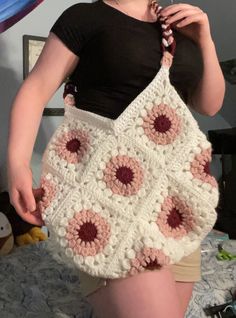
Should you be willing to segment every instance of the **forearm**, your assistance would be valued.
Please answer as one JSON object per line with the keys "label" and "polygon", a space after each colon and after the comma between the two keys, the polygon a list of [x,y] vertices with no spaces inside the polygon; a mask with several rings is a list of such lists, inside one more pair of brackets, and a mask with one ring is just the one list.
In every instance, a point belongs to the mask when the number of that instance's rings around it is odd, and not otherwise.
{"label": "forearm", "polygon": [[51,32],[40,55],[33,69],[21,87],[13,103],[11,112],[8,145],[8,163],[16,165],[18,162],[28,165],[30,162],[35,141],[41,120],[44,107],[64,81],[66,77],[70,75],[76,67],[79,61],[79,57],[73,53]]}
{"label": "forearm", "polygon": [[40,87],[39,83],[37,79],[32,79],[28,80],[26,79],[17,94],[14,100],[11,111],[9,132],[8,141],[7,159],[9,165],[24,164],[29,165],[31,158],[34,145],[40,123],[44,106],[44,102],[42,98],[42,92],[40,92]]}
{"label": "forearm", "polygon": [[225,82],[223,74],[220,67],[214,43],[211,39],[204,41],[200,46],[203,60],[203,75],[198,85],[190,99],[190,106],[196,111],[205,115],[213,116],[219,111],[222,106],[225,92]]}

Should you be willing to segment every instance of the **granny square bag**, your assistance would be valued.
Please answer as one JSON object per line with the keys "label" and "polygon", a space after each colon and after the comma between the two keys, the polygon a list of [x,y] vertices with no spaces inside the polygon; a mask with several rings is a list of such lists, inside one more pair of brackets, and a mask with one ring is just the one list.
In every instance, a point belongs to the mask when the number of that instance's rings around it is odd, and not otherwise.
{"label": "granny square bag", "polygon": [[211,145],[186,105],[170,82],[169,73],[176,45],[172,31],[168,25],[162,22],[162,41],[163,55],[159,71],[150,83],[127,107],[116,120],[74,107],[73,94],[65,95],[65,111],[62,123],[56,129],[43,153],[40,185],[43,189],[43,198],[37,203],[44,221],[51,235],[50,240],[55,243],[55,250],[59,250],[68,263],[93,276],[108,278],[126,277],[147,270],[157,269],[164,265],[176,263],[183,257],[188,255],[198,248],[203,239],[212,228],[216,220],[216,208],[219,198],[218,183],[210,173],[209,168],[212,151]]}

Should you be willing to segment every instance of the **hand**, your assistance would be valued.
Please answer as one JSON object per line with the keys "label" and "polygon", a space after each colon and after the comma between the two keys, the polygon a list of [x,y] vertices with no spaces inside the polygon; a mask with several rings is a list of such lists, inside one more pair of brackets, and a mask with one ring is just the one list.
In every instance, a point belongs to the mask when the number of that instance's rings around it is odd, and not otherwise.
{"label": "hand", "polygon": [[8,167],[8,186],[9,190],[10,202],[14,207],[16,211],[23,220],[31,224],[41,226],[45,224],[42,219],[41,214],[37,208],[37,203],[41,198],[43,194],[42,188],[32,189],[32,172],[30,168],[26,165],[21,165],[19,166],[17,165],[13,167]]}
{"label": "hand", "polygon": [[166,23],[171,25],[171,28],[178,30],[179,32],[188,37],[201,46],[207,41],[211,40],[210,26],[207,14],[198,7],[183,3],[175,4],[166,7],[161,10],[160,15],[160,22],[164,18]]}

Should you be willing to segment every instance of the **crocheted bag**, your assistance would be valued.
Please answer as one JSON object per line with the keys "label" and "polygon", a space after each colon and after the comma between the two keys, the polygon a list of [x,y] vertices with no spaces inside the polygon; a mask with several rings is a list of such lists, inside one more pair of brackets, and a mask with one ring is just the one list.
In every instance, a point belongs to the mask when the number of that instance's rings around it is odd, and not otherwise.
{"label": "crocheted bag", "polygon": [[188,255],[198,248],[202,240],[212,228],[216,219],[216,208],[219,198],[218,185],[214,177],[210,175],[209,166],[212,151],[210,143],[202,132],[188,108],[169,81],[169,70],[175,50],[175,42],[170,27],[162,21],[163,38],[162,42],[163,54],[159,71],[150,83],[127,107],[117,119],[113,120],[88,111],[74,107],[73,94],[65,96],[65,112],[63,121],[58,127],[49,141],[42,158],[42,171],[40,184],[44,191],[42,199],[38,204],[53,241],[65,257],[68,263],[93,276],[108,278],[126,277],[147,270],[157,269],[164,265],[176,263],[183,257]]}

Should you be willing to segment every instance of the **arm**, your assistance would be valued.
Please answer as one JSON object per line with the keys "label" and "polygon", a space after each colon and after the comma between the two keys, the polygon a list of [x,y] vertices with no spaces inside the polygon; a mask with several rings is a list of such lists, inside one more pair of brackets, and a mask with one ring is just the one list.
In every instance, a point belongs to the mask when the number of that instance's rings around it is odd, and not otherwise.
{"label": "arm", "polygon": [[190,98],[190,106],[201,114],[213,116],[219,111],[222,106],[225,90],[225,82],[218,60],[213,40],[211,36],[210,27],[207,14],[197,7],[183,3],[171,5],[162,10],[160,19],[166,20],[166,23],[170,24],[181,33],[195,42],[200,48],[203,59],[203,75],[199,84]]}
{"label": "arm", "polygon": [[[50,33],[43,50],[36,64],[31,72],[20,88],[13,102],[11,111],[7,155],[8,184],[11,201],[22,218],[26,220],[25,211],[34,211],[36,207],[34,197],[32,191],[32,179],[29,172],[30,162],[35,141],[39,127],[44,107],[67,76],[71,74],[80,59],[64,45],[55,34]],[[27,218],[29,222],[33,220]]]}
{"label": "arm", "polygon": [[12,107],[10,121],[9,141],[8,152],[8,157],[10,164],[17,157],[19,163],[29,164],[31,157],[34,144],[40,123],[43,110],[49,100],[64,80],[72,71],[76,65],[78,58],[68,49],[62,43],[52,32],[46,42],[43,50],[35,66],[27,78],[21,86],[14,100]]}
{"label": "arm", "polygon": [[202,114],[212,116],[218,112],[222,106],[225,92],[225,81],[218,60],[215,48],[214,42],[210,39],[202,42],[200,48],[202,53],[203,61],[203,75],[198,85],[193,94],[190,98],[190,106],[195,110]]}

